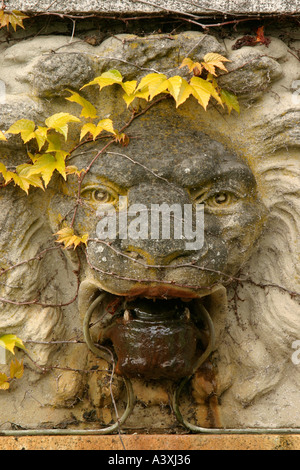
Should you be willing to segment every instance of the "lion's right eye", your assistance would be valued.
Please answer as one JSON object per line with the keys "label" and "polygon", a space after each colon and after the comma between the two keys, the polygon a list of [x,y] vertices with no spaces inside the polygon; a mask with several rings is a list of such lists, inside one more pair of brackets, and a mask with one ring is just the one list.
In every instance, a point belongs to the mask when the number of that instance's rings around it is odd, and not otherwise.
{"label": "lion's right eye", "polygon": [[93,200],[94,200],[101,203],[106,203],[111,202],[110,200],[112,199],[112,195],[107,192],[108,191],[100,190],[96,190],[92,192],[92,196]]}
{"label": "lion's right eye", "polygon": [[110,188],[100,187],[88,187],[83,190],[81,195],[86,199],[92,202],[100,204],[114,204],[116,203],[118,198],[118,194]]}

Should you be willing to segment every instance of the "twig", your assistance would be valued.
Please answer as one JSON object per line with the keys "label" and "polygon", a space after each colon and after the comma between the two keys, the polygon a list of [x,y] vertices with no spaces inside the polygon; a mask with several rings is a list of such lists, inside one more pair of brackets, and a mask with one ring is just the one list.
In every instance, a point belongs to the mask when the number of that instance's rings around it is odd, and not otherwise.
{"label": "twig", "polygon": [[29,344],[34,344],[51,345],[55,345],[74,344],[85,344],[85,342],[81,340],[62,340],[44,341],[26,340],[24,340],[24,343]]}
{"label": "twig", "polygon": [[112,402],[115,410],[118,426],[118,435],[124,451],[125,450],[126,450],[121,434],[120,422],[120,418],[118,412],[117,407],[113,393],[112,387],[113,379],[115,371],[115,363],[113,360],[112,365],[112,370],[110,378],[110,393]]}
{"label": "twig", "polygon": [[[77,195],[77,199],[72,219],[70,226],[73,227],[75,222],[76,217],[79,205],[81,204],[81,189],[83,181],[86,175],[97,160],[106,150],[109,146],[116,142],[114,137],[97,153],[88,166],[84,171],[80,177],[79,180]],[[120,134],[129,127],[134,120],[138,118],[144,114],[150,109],[161,101],[168,98],[168,96],[164,96],[151,103],[139,113],[133,113],[129,121],[125,124],[123,126],[119,131]]]}
{"label": "twig", "polygon": [[69,43],[70,44],[72,43],[74,38],[76,26],[76,20],[72,20],[74,19],[70,20],[72,21],[73,25],[71,37]]}
{"label": "twig", "polygon": [[213,9],[205,7],[204,7],[198,3],[192,2],[193,1],[183,0],[184,2],[184,3],[201,8],[201,10],[205,10],[209,12],[218,13],[222,14],[223,15],[230,15],[235,16],[234,14],[221,10]]}
{"label": "twig", "polygon": [[185,194],[185,191],[179,188],[172,183],[167,179],[159,175],[149,168],[141,163],[137,161],[125,154],[117,152],[107,152],[107,154],[109,154],[121,156],[127,159],[132,162],[132,163],[141,167],[154,176],[159,179],[165,182],[177,191],[182,195]]}
{"label": "twig", "polygon": [[[80,285],[80,279],[79,277],[81,264],[80,262],[80,258],[78,254],[78,252],[76,252],[77,257],[78,261],[78,266],[76,271],[73,271],[76,276],[77,280],[77,285],[76,292],[74,296],[70,301],[63,303],[54,304],[50,303],[46,303],[39,300],[39,297],[33,300],[24,301],[20,301],[12,300],[1,297],[0,298],[0,302],[16,305],[20,306],[27,305],[36,305],[40,306],[44,308],[58,308],[67,306],[75,302],[78,296],[79,289]],[[9,270],[15,268],[15,266],[11,266],[13,267],[8,268]],[[18,264],[23,264],[27,262],[25,261]],[[44,252],[46,251],[50,251],[50,249],[48,250],[44,250]],[[32,259],[38,259],[36,257]]]}
{"label": "twig", "polygon": [[94,369],[79,369],[67,367],[57,366],[52,365],[50,366],[45,367],[40,365],[37,361],[35,361],[27,351],[23,351],[23,352],[34,365],[44,373],[51,372],[49,371],[56,370],[60,370],[69,372],[69,371],[88,374],[99,372],[108,372],[108,369],[98,369],[100,368]]}
{"label": "twig", "polygon": [[43,257],[46,254],[51,251],[61,249],[61,246],[54,246],[56,247],[51,247],[44,250],[40,252],[35,256],[31,258],[18,263],[8,268],[0,270],[0,276],[1,276],[7,272],[16,268],[24,264],[27,264],[31,262],[32,261],[36,260],[40,261]]}
{"label": "twig", "polygon": [[130,126],[133,121],[143,115],[148,112],[148,110],[162,101],[170,98],[170,95],[165,95],[152,102],[147,106],[140,111],[141,112],[136,112],[132,113],[132,115],[130,119],[119,131],[119,133],[121,133]]}
{"label": "twig", "polygon": [[57,3],[58,0],[56,0],[52,1],[52,3],[43,11],[46,12],[56,3]]}
{"label": "twig", "polygon": [[196,19],[198,18],[198,16],[194,14],[171,9],[163,7],[163,6],[155,4],[156,3],[149,2],[145,0],[130,0],[135,3],[141,3],[150,6],[154,6],[154,7],[167,12],[169,13],[182,14],[183,14]]}
{"label": "twig", "polygon": [[[101,56],[97,54],[94,54],[90,52],[80,51],[81,56],[82,55],[86,55],[103,60],[117,61],[118,62],[127,64],[139,69],[139,70],[143,71],[147,71],[156,73],[160,73],[160,72],[153,68],[142,67],[134,63],[128,61],[124,59],[108,56]],[[49,51],[51,52],[46,52],[45,55],[57,54],[64,54],[56,51],[65,47],[69,47],[70,43],[68,43],[54,50]],[[68,54],[78,54],[78,52],[73,51],[69,51]],[[75,41],[78,42],[84,43],[84,41]],[[72,43],[73,46],[76,43]]]}
{"label": "twig", "polygon": [[253,21],[253,18],[236,19],[234,20],[223,22],[208,24],[203,24],[198,22],[198,21],[182,17],[184,18],[178,18],[179,20],[187,22],[199,26],[205,30],[206,30],[213,27],[217,27],[224,26],[232,24],[237,24],[241,22],[252,21]]}
{"label": "twig", "polygon": [[288,51],[291,55],[293,55],[299,62],[300,60],[299,56],[298,56],[292,52],[291,51],[289,48]]}
{"label": "twig", "polygon": [[[226,278],[228,283],[237,282],[241,284],[246,283],[250,283],[261,288],[276,288],[285,291],[292,297],[300,297],[300,292],[290,290],[283,286],[272,282],[268,280],[261,282],[254,281],[251,277],[243,278],[231,275],[218,270],[197,265],[195,262],[171,265],[148,265],[121,252],[115,248],[109,243],[99,239],[90,238],[87,242],[95,242],[103,244],[112,250],[118,255],[126,258],[133,262],[138,264],[147,269],[169,269],[188,268],[192,268],[218,275]],[[153,282],[170,283],[179,287],[196,288],[195,286],[175,284],[173,281],[163,281],[156,279],[147,279],[141,280],[121,277],[121,279],[138,282]],[[109,273],[99,270],[104,274],[110,274],[114,276],[118,276],[114,273]],[[198,286],[198,289],[203,289],[203,286]],[[213,284],[209,287],[213,287],[217,284]],[[98,270],[97,268],[93,267],[94,269]]]}
{"label": "twig", "polygon": [[[134,278],[126,276],[122,276],[114,272],[110,271],[106,271],[93,265],[90,261],[86,249],[85,253],[88,265],[90,266],[90,268],[104,275],[110,276],[118,279],[133,282],[141,283],[145,283],[149,284],[154,282],[166,286],[166,292],[167,290],[167,286],[171,285],[170,286],[200,290],[201,289],[210,290],[216,286],[220,283],[215,283],[208,286],[181,284],[174,281],[155,279],[148,279],[150,278],[144,279]],[[153,266],[148,266],[151,267]]]}
{"label": "twig", "polygon": [[100,155],[104,153],[107,148],[113,143],[115,142],[115,139],[111,139],[96,155],[92,160],[79,179],[77,198],[72,220],[70,226],[73,227],[78,209],[79,206],[81,202],[81,189],[83,181],[87,173],[88,173],[92,166],[100,156]]}

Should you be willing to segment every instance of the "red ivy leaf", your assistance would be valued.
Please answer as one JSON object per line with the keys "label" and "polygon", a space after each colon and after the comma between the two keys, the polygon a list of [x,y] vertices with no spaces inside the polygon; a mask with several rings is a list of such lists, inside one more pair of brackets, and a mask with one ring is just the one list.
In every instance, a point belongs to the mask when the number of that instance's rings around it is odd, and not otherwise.
{"label": "red ivy leaf", "polygon": [[238,39],[232,47],[232,50],[236,50],[239,49],[244,46],[253,46],[257,44],[257,41],[255,37],[254,36],[246,35]]}
{"label": "red ivy leaf", "polygon": [[260,27],[259,27],[256,33],[257,34],[256,41],[257,42],[263,44],[268,47],[271,41],[270,38],[266,38],[264,34],[264,26]]}
{"label": "red ivy leaf", "polygon": [[246,35],[241,38],[238,39],[232,47],[233,51],[239,49],[244,46],[252,46],[252,47],[258,44],[262,44],[266,46],[267,48],[271,41],[271,39],[264,36],[264,26],[261,27],[259,27],[256,33],[256,37],[250,35]]}

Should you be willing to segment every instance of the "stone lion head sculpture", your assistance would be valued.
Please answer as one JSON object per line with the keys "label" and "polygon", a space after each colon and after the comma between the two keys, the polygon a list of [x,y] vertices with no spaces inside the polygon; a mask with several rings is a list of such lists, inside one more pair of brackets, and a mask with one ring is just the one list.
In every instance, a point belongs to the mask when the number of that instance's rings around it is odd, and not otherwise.
{"label": "stone lion head sculpture", "polygon": [[[27,342],[34,360],[28,363],[28,376],[13,391],[16,402],[25,396],[29,408],[34,409],[31,396],[43,405],[39,412],[43,419],[53,422],[62,421],[69,406],[74,407],[76,416],[83,416],[92,404],[105,422],[109,393],[105,389],[106,376],[85,376],[75,370],[87,368],[87,364],[103,364],[90,356],[84,344],[64,342],[58,350],[57,341],[80,338],[83,316],[100,291],[108,294],[93,318],[101,317],[92,337],[115,353],[117,374],[133,379],[140,401],[156,407],[169,401],[162,384],[194,374],[184,400],[193,402],[194,418],[203,425],[232,427],[299,426],[299,367],[292,362],[292,343],[300,337],[299,306],[299,166],[297,152],[299,145],[299,105],[294,98],[292,85],[299,76],[299,63],[282,41],[273,37],[270,46],[248,47],[233,51],[229,39],[224,45],[212,36],[188,31],[169,39],[158,36],[139,38],[130,34],[110,39],[95,48],[85,43],[70,44],[65,37],[50,37],[28,40],[5,49],[0,79],[6,84],[7,100],[1,114],[1,129],[22,117],[40,119],[66,105],[72,113],[76,109],[64,101],[65,88],[77,90],[96,75],[109,68],[118,68],[128,79],[137,78],[152,70],[165,73],[179,66],[184,56],[201,57],[207,52],[221,52],[232,61],[220,82],[240,98],[241,114],[227,114],[213,105],[205,113],[191,99],[178,109],[168,101],[162,102],[133,122],[128,131],[130,142],[126,148],[113,144],[93,165],[78,193],[78,177],[54,178],[46,191],[34,190],[27,196],[11,185],[3,189],[2,233],[1,242],[3,278],[0,333],[13,332]],[[60,250],[52,235],[59,230],[63,221],[71,221],[77,197],[81,197],[74,226],[78,234],[89,233],[86,250]],[[209,341],[207,328],[197,310],[197,302],[205,306],[215,324],[216,342],[209,360],[195,372],[194,367]],[[127,116],[116,91],[108,91],[97,103],[104,117],[111,116],[120,124]],[[88,166],[102,144],[98,141],[79,148],[72,156],[71,164],[80,169]],[[197,208],[202,207],[202,241],[195,245],[184,226],[184,207],[191,208],[191,233],[196,234]],[[99,223],[110,214],[119,223],[126,213],[127,233],[122,235],[119,224],[114,233],[99,237]],[[24,157],[24,150],[13,137],[3,145],[3,155],[14,165]],[[151,209],[168,208],[160,220],[170,236],[151,237]],[[28,419],[20,409],[20,422],[34,426],[34,419]],[[131,418],[133,428],[143,414],[139,411]],[[54,364],[67,369],[60,375],[52,368]],[[42,377],[34,362],[49,372]],[[117,382],[115,393],[121,397],[121,386]],[[13,411],[7,406],[7,422]]]}

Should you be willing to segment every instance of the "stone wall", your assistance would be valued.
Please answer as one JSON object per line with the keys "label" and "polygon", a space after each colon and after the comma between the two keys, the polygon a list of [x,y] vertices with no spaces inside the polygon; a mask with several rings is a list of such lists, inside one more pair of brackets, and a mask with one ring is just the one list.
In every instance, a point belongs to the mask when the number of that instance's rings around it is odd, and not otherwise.
{"label": "stone wall", "polygon": [[[1,294],[0,335],[15,334],[23,340],[27,350],[16,352],[18,360],[24,359],[25,368],[23,378],[11,382],[9,390],[0,390],[1,410],[0,429],[8,431],[20,429],[100,430],[116,421],[113,397],[122,416],[126,406],[126,389],[122,375],[113,374],[104,359],[97,357],[87,346],[83,334],[87,309],[100,291],[108,292],[102,307],[94,312],[93,342],[98,344],[110,317],[99,327],[99,317],[117,303],[115,298],[138,297],[205,298],[203,305],[210,312],[215,328],[216,342],[209,358],[193,376],[180,396],[180,408],[187,421],[206,427],[300,428],[298,343],[300,339],[299,280],[299,145],[300,87],[298,2],[215,2],[212,9],[218,13],[218,20],[211,16],[212,2],[201,2],[201,7],[176,1],[158,2],[49,2],[6,1],[7,8],[46,14],[24,20],[25,31],[0,30],[0,78],[2,85],[0,112],[0,130],[5,131],[18,119],[30,119],[42,127],[48,116],[61,111],[79,115],[77,105],[66,100],[68,89],[79,92],[82,86],[108,69],[118,69],[127,80],[139,80],[148,73],[187,76],[179,67],[185,56],[199,62],[209,51],[220,54],[231,60],[219,80],[219,86],[237,95],[241,112],[228,112],[215,102],[204,111],[192,97],[176,109],[173,102],[165,99],[133,122],[128,131],[130,141],[127,148],[114,144],[94,168],[94,177],[83,189],[86,195],[93,188],[103,188],[103,181],[113,181],[110,190],[142,197],[143,202],[176,202],[181,189],[181,204],[198,184],[188,178],[194,174],[206,179],[209,188],[226,173],[228,181],[219,187],[218,194],[230,193],[236,203],[225,213],[207,212],[219,221],[212,224],[207,233],[208,254],[197,254],[198,271],[191,267],[169,275],[159,267],[153,278],[136,263],[146,262],[151,266],[172,262],[179,248],[171,241],[155,247],[138,244],[119,245],[110,249],[90,242],[87,250],[60,249],[52,235],[59,230],[64,219],[70,222],[78,187],[76,176],[70,175],[66,181],[57,173],[46,190],[31,188],[28,195],[12,184],[1,187]],[[122,426],[125,432],[186,432],[171,409],[172,398],[180,380],[178,364],[191,348],[187,343],[181,356],[176,348],[168,360],[174,360],[174,377],[131,377],[136,403],[132,413]],[[91,87],[83,95],[95,104],[100,119],[111,117],[120,129],[133,116],[114,87],[100,95]],[[28,160],[27,151],[35,151],[30,142],[25,147],[17,135],[9,135],[7,142],[0,142],[1,162],[11,169]],[[95,233],[95,207],[86,203],[78,207],[75,226],[78,233]],[[102,144],[100,140],[78,149],[70,161],[80,169],[88,166]],[[135,341],[146,335],[136,359],[146,358],[146,368],[150,367],[155,343],[144,323]],[[246,19],[251,13],[285,13],[290,17],[263,18],[237,23],[236,13]],[[268,44],[245,45],[245,36],[253,36],[263,24]],[[104,19],[106,13],[140,14],[141,18],[121,22],[117,19]],[[169,283],[179,286],[182,282],[198,287],[173,293]],[[12,355],[6,353],[0,372],[8,374]],[[199,24],[207,14],[206,22],[222,24],[204,31]],[[68,137],[74,147],[78,142],[78,132],[72,126]],[[207,345],[208,329],[201,325],[201,345]],[[182,264],[195,263],[190,254],[182,252]],[[198,14],[194,24],[178,19],[178,11],[187,19]],[[156,286],[157,279],[165,281],[165,293]],[[93,16],[82,19],[70,15],[77,12]],[[244,181],[246,189],[233,189]],[[146,276],[146,291],[140,288]],[[122,249],[123,259],[114,255]],[[188,335],[192,328],[186,317]],[[135,113],[144,109],[143,100]],[[63,13],[64,19],[49,13]]]}
{"label": "stone wall", "polygon": [[207,0],[189,2],[189,1],[168,0],[164,1],[160,0],[117,0],[113,1],[107,0],[96,0],[66,1],[60,0],[53,2],[49,0],[42,0],[38,1],[32,0],[6,0],[6,4],[8,9],[22,10],[30,12],[39,12],[43,11],[67,13],[68,12],[80,12],[88,13],[92,12],[111,13],[124,13],[128,14],[135,13],[180,12],[178,13],[198,14],[198,13],[210,15],[214,13],[229,14],[274,14],[278,13],[283,14],[289,14],[298,13],[300,6],[298,0],[284,0],[278,1],[270,0],[262,2],[260,1],[253,1],[249,2],[242,0],[216,0],[213,3]]}

